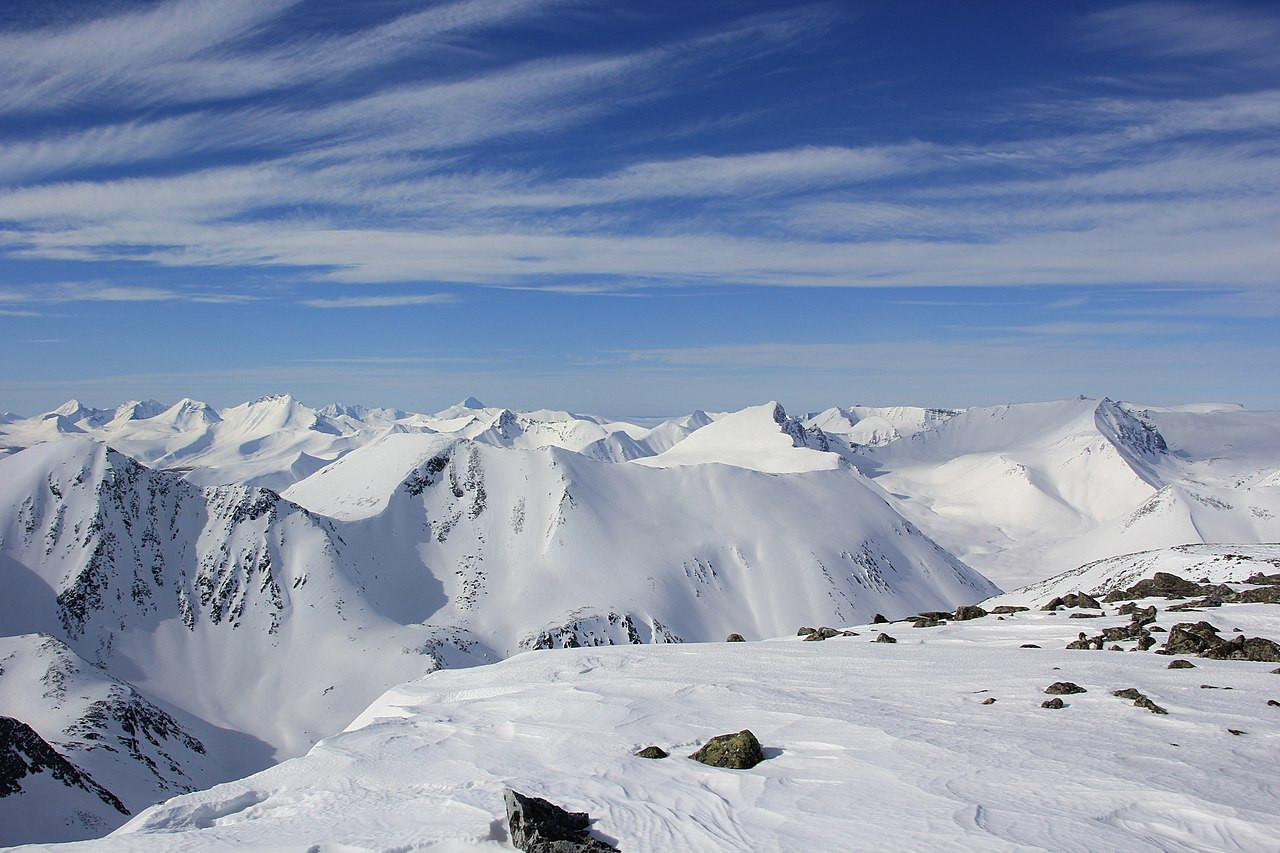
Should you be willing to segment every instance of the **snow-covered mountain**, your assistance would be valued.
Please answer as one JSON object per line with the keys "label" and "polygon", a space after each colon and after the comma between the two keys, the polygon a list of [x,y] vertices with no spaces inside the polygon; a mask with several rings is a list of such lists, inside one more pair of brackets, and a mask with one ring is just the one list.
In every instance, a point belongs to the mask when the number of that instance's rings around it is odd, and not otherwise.
{"label": "snow-covered mountain", "polygon": [[387,687],[435,671],[497,662],[527,650],[719,640],[732,632],[753,640],[793,633],[797,625],[846,625],[970,603],[998,592],[972,565],[1008,588],[1083,565],[1076,573],[1012,595],[1020,602],[1083,583],[1105,583],[1200,552],[1185,543],[1222,542],[1263,561],[1266,542],[1280,541],[1280,415],[1225,406],[1153,408],[1093,399],[956,410],[848,407],[796,420],[776,404],[639,424],[551,410],[518,412],[469,399],[431,415],[339,404],[314,409],[284,394],[217,411],[198,401],[136,402],[99,410],[73,400],[49,414],[0,422],[0,684],[0,708],[26,749],[57,756],[89,781],[68,786],[47,768],[14,784],[41,803],[48,838],[85,836],[125,819],[92,785],[134,810],[171,793],[234,777],[295,754],[345,725]]}
{"label": "snow-covered mountain", "polygon": [[903,512],[948,549],[1004,587],[1012,589],[1091,561],[1118,554],[1195,542],[1264,542],[1280,540],[1280,479],[1270,475],[1280,469],[1280,414],[1208,407],[1154,410],[1111,401],[1082,398],[1068,401],[970,409],[925,432],[862,452],[857,461],[882,487],[901,498]]}
{"label": "snow-covered mountain", "polygon": [[[182,772],[162,782],[235,775],[226,768],[299,754],[318,738],[341,727],[385,688],[437,668],[492,662],[530,648],[717,640],[734,631],[753,639],[788,632],[801,622],[838,623],[953,606],[987,597],[996,589],[902,518],[858,471],[832,455],[835,467],[782,475],[717,462],[654,467],[606,462],[557,447],[523,450],[427,431],[390,430],[291,487],[286,496],[248,485],[201,487],[174,472],[156,471],[83,435],[37,445],[0,460],[0,555],[9,593],[0,609],[6,634],[49,634],[120,691],[193,722],[181,731],[225,730],[240,736],[207,766],[189,755],[173,762]],[[825,457],[831,454],[793,444],[816,437],[770,407],[767,418],[746,417],[758,440]],[[44,699],[9,711],[52,743],[66,742],[66,725]],[[297,412],[281,404],[272,414],[293,420]]]}

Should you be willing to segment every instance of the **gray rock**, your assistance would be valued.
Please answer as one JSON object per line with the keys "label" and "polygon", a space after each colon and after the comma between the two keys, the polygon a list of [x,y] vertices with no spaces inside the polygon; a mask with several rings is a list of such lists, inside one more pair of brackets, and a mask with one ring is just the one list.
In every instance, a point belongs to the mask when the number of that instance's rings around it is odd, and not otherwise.
{"label": "gray rock", "polygon": [[805,626],[801,626],[797,631],[797,636],[806,636],[814,633],[818,630],[811,627]]}
{"label": "gray rock", "polygon": [[1044,693],[1052,695],[1069,695],[1087,692],[1086,689],[1072,682],[1066,681],[1056,682],[1045,689]]}
{"label": "gray rock", "polygon": [[979,704],[985,705],[989,705],[994,704],[997,700],[993,697],[989,697],[985,699]]}
{"label": "gray rock", "polygon": [[737,733],[715,736],[689,757],[694,760],[707,765],[732,769],[750,769],[764,760],[763,750],[756,736],[749,730],[745,729]]}
{"label": "gray rock", "polygon": [[1263,585],[1280,585],[1280,573],[1272,574],[1265,574],[1258,572],[1245,579],[1244,583]]}
{"label": "gray rock", "polygon": [[1009,615],[1021,612],[1025,612],[1029,611],[1029,607],[1008,605],[1002,605],[994,608],[989,612],[998,615]]}
{"label": "gray rock", "polygon": [[983,617],[989,614],[986,610],[976,605],[964,605],[957,608],[954,613],[952,618],[958,621],[966,621]]}
{"label": "gray rock", "polygon": [[1280,645],[1268,639],[1257,637],[1249,638],[1239,635],[1227,641],[1202,651],[1199,656],[1211,659],[1222,660],[1232,660],[1280,662]]}
{"label": "gray rock", "polygon": [[614,851],[619,849],[588,835],[590,817],[584,812],[570,812],[544,799],[526,796],[507,788],[504,795],[511,844],[527,853],[595,853],[599,851]]}
{"label": "gray rock", "polygon": [[741,634],[735,633],[731,633],[726,637],[726,642],[745,642],[745,638]]}
{"label": "gray rock", "polygon": [[1230,594],[1225,600],[1235,603],[1268,603],[1275,604],[1280,603],[1280,586],[1267,586]]}
{"label": "gray rock", "polygon": [[1184,659],[1175,659],[1168,664],[1168,669],[1179,669],[1196,668],[1192,662]]}
{"label": "gray rock", "polygon": [[947,624],[946,620],[927,618],[918,618],[912,623],[912,627],[917,628],[925,628],[941,626]]}
{"label": "gray rock", "polygon": [[1191,655],[1200,653],[1223,642],[1217,635],[1218,629],[1207,622],[1201,621],[1196,623],[1178,623],[1170,630],[1164,646],[1160,651],[1164,654]]}
{"label": "gray rock", "polygon": [[1065,704],[1061,698],[1056,698],[1055,698],[1042,702],[1041,707],[1048,709],[1061,709],[1065,707]]}
{"label": "gray rock", "polygon": [[872,624],[886,624],[890,621],[880,613],[876,613],[872,621]]}
{"label": "gray rock", "polygon": [[[1042,648],[1040,645],[1032,643],[1021,644],[1020,648],[1033,648],[1037,649]],[[1070,646],[1067,647],[1070,648]]]}
{"label": "gray rock", "polygon": [[1179,598],[1188,598],[1201,593],[1202,585],[1173,574],[1164,572],[1156,572],[1152,578],[1142,580],[1125,590],[1117,590],[1110,593],[1105,597],[1104,601],[1114,601],[1152,597]]}
{"label": "gray rock", "polygon": [[669,756],[668,752],[656,746],[647,746],[633,754],[637,757],[648,759],[663,759]]}
{"label": "gray rock", "polygon": [[882,632],[871,642],[878,643],[897,643],[896,639],[887,634]]}

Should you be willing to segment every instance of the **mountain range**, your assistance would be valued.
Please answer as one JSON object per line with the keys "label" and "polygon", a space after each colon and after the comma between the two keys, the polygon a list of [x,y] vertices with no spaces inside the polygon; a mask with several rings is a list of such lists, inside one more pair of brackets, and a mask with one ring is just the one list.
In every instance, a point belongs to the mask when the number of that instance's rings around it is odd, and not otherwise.
{"label": "mountain range", "polygon": [[[95,836],[161,798],[240,776],[306,752],[321,738],[340,731],[386,689],[439,670],[493,664],[528,650],[719,641],[732,632],[753,640],[789,634],[800,624],[849,625],[966,605],[1115,555],[1201,542],[1280,541],[1280,414],[1206,405],[1159,409],[1096,398],[971,409],[840,407],[793,418],[778,403],[637,423],[549,410],[518,412],[468,400],[431,415],[344,405],[313,408],[281,395],[220,410],[188,399],[167,407],[149,400],[98,410],[73,401],[40,416],[0,418],[0,630],[0,715],[22,724],[28,759],[36,737],[86,776],[86,785],[53,784],[43,772],[20,779],[23,820],[3,818],[1,843]],[[0,817],[18,798],[0,798]]]}

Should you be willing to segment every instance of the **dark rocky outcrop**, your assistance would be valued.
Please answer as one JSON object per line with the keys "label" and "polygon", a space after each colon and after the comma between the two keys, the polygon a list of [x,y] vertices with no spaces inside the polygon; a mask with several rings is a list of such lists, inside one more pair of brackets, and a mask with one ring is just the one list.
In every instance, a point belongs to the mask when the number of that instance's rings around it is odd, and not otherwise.
{"label": "dark rocky outcrop", "polygon": [[726,642],[745,642],[745,638],[741,634],[735,633],[731,633],[726,637]]}
{"label": "dark rocky outcrop", "polygon": [[1175,659],[1168,664],[1168,669],[1179,669],[1196,668],[1195,664],[1185,659]]}
{"label": "dark rocky outcrop", "polygon": [[619,849],[588,835],[590,819],[587,813],[568,811],[544,799],[526,796],[507,788],[504,794],[511,844],[527,853],[595,853],[599,851],[614,851]]}
{"label": "dark rocky outcrop", "polygon": [[1159,715],[1166,715],[1167,711],[1155,703],[1135,688],[1132,687],[1119,690],[1113,691],[1112,695],[1120,698],[1133,700],[1135,707],[1143,708]]}
{"label": "dark rocky outcrop", "polygon": [[694,760],[710,766],[738,769],[750,769],[764,760],[763,750],[756,736],[749,730],[745,729],[737,733],[715,736],[689,757]]}
{"label": "dark rocky outcrop", "polygon": [[1280,662],[1280,645],[1268,639],[1258,637],[1248,638],[1242,635],[1238,635],[1227,641],[1207,649],[1200,653],[1201,657],[1218,660],[1230,660]]}
{"label": "dark rocky outcrop", "polygon": [[898,640],[887,634],[882,632],[871,642],[878,643],[896,643]]}
{"label": "dark rocky outcrop", "polygon": [[1170,630],[1164,646],[1157,652],[1163,654],[1196,655],[1222,642],[1216,627],[1204,621],[1193,623],[1177,623]]}
{"label": "dark rocky outcrop", "polygon": [[1025,643],[1020,646],[1020,648],[1032,648],[1037,649],[1042,648],[1040,645],[1032,643]]}
{"label": "dark rocky outcrop", "polygon": [[976,605],[961,605],[955,610],[952,618],[957,621],[966,621],[983,617],[988,615],[988,611]]}
{"label": "dark rocky outcrop", "polygon": [[1002,605],[994,608],[990,611],[992,614],[1001,615],[1007,615],[1029,611],[1029,607],[1009,605]]}
{"label": "dark rocky outcrop", "polygon": [[1061,698],[1055,698],[1047,700],[1041,703],[1041,708],[1052,709],[1061,709],[1065,707],[1065,704]]}
{"label": "dark rocky outcrop", "polygon": [[1086,689],[1072,682],[1066,681],[1056,682],[1045,689],[1044,693],[1052,695],[1069,695],[1087,692]]}
{"label": "dark rocky outcrop", "polygon": [[985,699],[979,704],[985,705],[989,705],[994,704],[997,700],[993,697],[989,697]]}
{"label": "dark rocky outcrop", "polygon": [[0,798],[22,793],[21,780],[26,777],[48,771],[53,778],[69,788],[79,788],[92,795],[123,815],[131,813],[116,796],[73,765],[27,724],[14,718],[0,716]]}
{"label": "dark rocky outcrop", "polygon": [[890,621],[886,617],[879,613],[876,613],[873,619],[871,624],[886,624]]}
{"label": "dark rocky outcrop", "polygon": [[839,636],[857,636],[856,632],[840,630],[825,626],[817,629],[808,629],[802,628],[798,634],[804,636],[806,641],[821,641]]}
{"label": "dark rocky outcrop", "polygon": [[1040,609],[1044,611],[1053,611],[1060,607],[1071,608],[1081,608],[1100,609],[1102,605],[1093,596],[1077,592],[1062,596],[1056,596]]}
{"label": "dark rocky outcrop", "polygon": [[633,754],[637,757],[648,759],[663,759],[668,757],[669,753],[659,747],[650,745]]}
{"label": "dark rocky outcrop", "polygon": [[1280,586],[1273,585],[1260,587],[1236,593],[1232,593],[1224,599],[1233,603],[1261,603],[1280,604]]}
{"label": "dark rocky outcrop", "polygon": [[1108,602],[1154,597],[1163,597],[1171,599],[1186,598],[1202,594],[1203,585],[1166,572],[1156,572],[1152,578],[1139,581],[1126,590],[1114,590],[1103,599]]}
{"label": "dark rocky outcrop", "polygon": [[912,623],[912,627],[917,628],[923,628],[938,627],[947,624],[947,620],[928,618],[918,618]]}
{"label": "dark rocky outcrop", "polygon": [[1244,583],[1260,585],[1280,585],[1280,573],[1270,574],[1265,574],[1258,572],[1245,579]]}

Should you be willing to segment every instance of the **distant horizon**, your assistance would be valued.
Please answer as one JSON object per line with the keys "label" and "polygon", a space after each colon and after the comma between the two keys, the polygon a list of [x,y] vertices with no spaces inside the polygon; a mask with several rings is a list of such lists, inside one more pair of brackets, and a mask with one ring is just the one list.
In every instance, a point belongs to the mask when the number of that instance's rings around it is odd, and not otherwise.
{"label": "distant horizon", "polygon": [[728,409],[750,400],[902,400],[941,406],[1066,398],[1093,389],[1126,400],[1234,400],[1254,410],[1280,410],[1280,382],[1266,379],[1280,357],[1280,9],[1263,0],[1013,3],[562,0],[384,0],[124,0],[104,5],[10,0],[0,14],[0,404],[27,412],[68,397],[245,400],[285,387],[307,399],[382,399],[417,409],[465,390],[481,398],[586,411]]}
{"label": "distant horizon", "polygon": [[[1168,408],[1174,409],[1204,406],[1239,408],[1248,411],[1276,411],[1269,409],[1257,409],[1237,402],[1221,400],[1194,400],[1177,403],[1162,403],[1113,397],[1106,395],[1095,396],[1082,394],[1041,400],[1011,400],[970,405],[946,405],[916,402],[871,403],[861,402],[833,402],[820,408],[807,407],[791,408],[786,400],[775,397],[747,402],[733,408],[700,407],[665,413],[624,413],[542,405],[530,406],[516,406],[475,398],[484,408],[505,409],[518,413],[545,410],[626,422],[630,420],[655,422],[685,417],[697,411],[713,414],[727,414],[774,402],[779,403],[791,417],[806,417],[834,408],[848,409],[854,407],[886,409],[896,407],[957,410],[1062,402],[1076,399],[1100,401],[1106,399],[1139,407]],[[113,412],[130,403],[155,403],[167,410],[186,399],[209,406],[218,412],[275,398],[290,397],[302,406],[318,411],[330,406],[350,406],[368,409],[389,409],[401,411],[408,415],[432,415],[464,403],[475,395],[465,395],[451,403],[421,408],[378,402],[356,402],[345,400],[310,401],[289,392],[279,392],[228,403],[220,403],[189,396],[168,400],[128,398],[111,405],[98,405],[99,402],[73,397],[43,409],[21,412],[0,405],[0,413],[26,419],[48,415],[74,401],[87,408],[102,412]]]}

